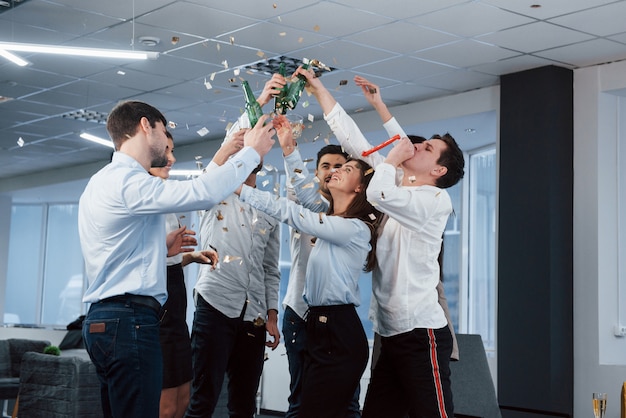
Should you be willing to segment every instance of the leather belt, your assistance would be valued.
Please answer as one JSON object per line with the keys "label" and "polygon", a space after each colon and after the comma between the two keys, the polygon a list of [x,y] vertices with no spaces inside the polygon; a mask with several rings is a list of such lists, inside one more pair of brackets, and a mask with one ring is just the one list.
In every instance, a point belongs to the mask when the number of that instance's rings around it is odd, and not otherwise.
{"label": "leather belt", "polygon": [[129,294],[125,294],[107,298],[100,301],[97,303],[127,303],[139,305],[147,307],[154,310],[159,314],[162,307],[160,303],[152,296],[139,295]]}

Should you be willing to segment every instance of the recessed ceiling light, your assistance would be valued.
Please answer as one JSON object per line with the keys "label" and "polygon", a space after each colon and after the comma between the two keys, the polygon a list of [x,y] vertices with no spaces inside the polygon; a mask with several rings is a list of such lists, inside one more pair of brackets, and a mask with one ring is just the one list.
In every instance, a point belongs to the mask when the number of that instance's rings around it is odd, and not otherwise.
{"label": "recessed ceiling light", "polygon": [[143,45],[149,47],[153,47],[159,44],[160,42],[160,38],[151,36],[141,36],[143,37],[139,37],[139,42]]}

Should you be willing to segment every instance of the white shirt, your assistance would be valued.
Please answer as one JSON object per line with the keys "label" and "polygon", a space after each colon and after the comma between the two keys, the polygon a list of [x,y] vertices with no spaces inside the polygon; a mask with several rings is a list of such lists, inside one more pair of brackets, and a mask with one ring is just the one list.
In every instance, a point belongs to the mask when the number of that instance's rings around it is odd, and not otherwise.
{"label": "white shirt", "polygon": [[370,311],[374,331],[383,336],[392,336],[418,328],[442,328],[448,323],[438,300],[439,266],[437,260],[448,216],[452,211],[451,199],[446,191],[433,186],[407,187],[399,186],[398,180],[401,174],[393,166],[383,163],[384,158],[378,151],[365,158],[360,157],[361,152],[372,147],[354,122],[337,103],[325,119],[348,154],[362,158],[375,167],[375,173],[367,189],[368,200],[379,210],[390,215],[377,240],[377,255],[378,265],[372,274],[372,284],[373,296]]}
{"label": "white shirt", "polygon": [[151,176],[138,162],[128,155],[120,152],[114,154],[111,163],[92,176],[79,201],[78,225],[82,251],[85,261],[85,269],[89,285],[82,302],[91,303],[110,297],[128,293],[155,297],[162,304],[167,300],[166,279],[166,258],[167,252],[164,214],[204,209],[213,206],[235,190],[260,162],[260,157],[254,149],[246,147],[225,164],[192,180],[163,182],[160,178]]}
{"label": "white shirt", "polygon": [[[166,214],[166,235],[180,228],[179,218],[174,214]],[[183,259],[183,255],[184,254],[180,253],[169,257],[168,256],[166,262],[167,266],[173,266],[171,265],[181,264]]]}
{"label": "white shirt", "polygon": [[303,293],[305,301],[311,306],[327,306],[349,304],[360,306],[360,294],[358,281],[370,249],[370,229],[363,221],[353,218],[349,219],[336,216],[327,216],[322,213],[316,213],[306,209],[285,198],[277,198],[270,193],[243,186],[240,198],[278,220],[284,222],[297,229],[318,237],[315,245],[311,252],[306,273],[306,280]]}

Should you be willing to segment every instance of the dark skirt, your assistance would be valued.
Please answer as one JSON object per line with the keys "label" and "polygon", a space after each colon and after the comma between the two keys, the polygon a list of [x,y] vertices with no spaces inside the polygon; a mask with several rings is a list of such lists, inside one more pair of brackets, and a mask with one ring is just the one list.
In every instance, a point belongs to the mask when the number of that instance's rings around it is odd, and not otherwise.
{"label": "dark skirt", "polygon": [[163,389],[177,387],[192,380],[191,344],[189,332],[186,320],[187,300],[187,295],[182,265],[177,264],[167,267],[167,286],[168,298],[163,307],[163,317],[160,328],[160,339],[163,361]]}

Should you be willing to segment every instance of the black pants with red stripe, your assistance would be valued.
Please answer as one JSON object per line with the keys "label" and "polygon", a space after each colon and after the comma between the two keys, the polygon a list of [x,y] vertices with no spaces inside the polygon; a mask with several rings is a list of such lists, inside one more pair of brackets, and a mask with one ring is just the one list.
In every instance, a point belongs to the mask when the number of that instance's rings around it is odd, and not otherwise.
{"label": "black pants with red stripe", "polygon": [[450,378],[449,361],[453,343],[448,326],[438,329],[427,329],[419,328],[403,334],[381,338],[381,353],[373,372],[367,392],[362,418],[402,418],[408,416],[412,418],[453,418],[453,405]]}

